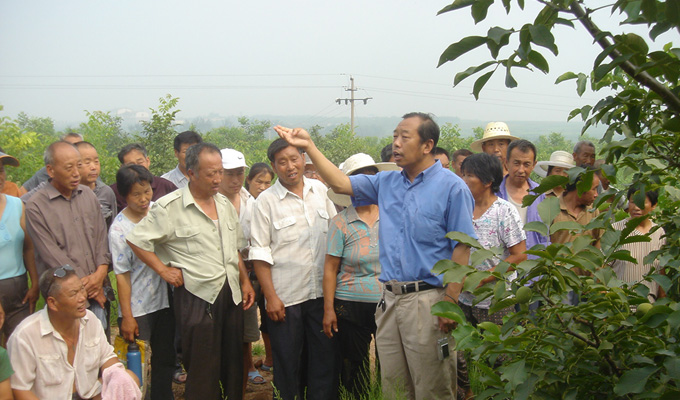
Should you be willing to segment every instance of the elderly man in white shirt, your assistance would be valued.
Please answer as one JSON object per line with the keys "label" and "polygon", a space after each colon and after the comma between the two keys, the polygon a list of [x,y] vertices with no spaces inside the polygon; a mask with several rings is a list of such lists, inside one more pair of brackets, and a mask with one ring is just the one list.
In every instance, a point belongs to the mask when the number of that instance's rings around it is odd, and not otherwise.
{"label": "elderly man in white shirt", "polygon": [[101,398],[102,385],[98,379],[100,372],[112,366],[122,367],[106,337],[103,329],[96,316],[87,309],[87,295],[85,287],[69,264],[61,267],[43,272],[39,281],[41,292],[46,300],[46,305],[44,309],[26,318],[15,330],[8,342],[8,351],[15,373],[11,378],[11,385],[16,399],[56,399],[63,400]]}
{"label": "elderly man in white shirt", "polygon": [[281,139],[277,139],[269,147],[267,154],[274,170],[278,176],[277,182],[258,197],[255,204],[251,226],[251,243],[250,256],[265,297],[269,331],[274,357],[274,384],[284,400],[302,398],[301,385],[303,378],[301,355],[307,354],[307,385],[306,396],[310,399],[335,399],[338,395],[338,377],[337,352],[334,340],[326,337],[322,330],[323,308],[322,282],[327,233],[330,219],[336,214],[334,205],[327,197],[327,188],[320,181],[304,177],[304,154]]}

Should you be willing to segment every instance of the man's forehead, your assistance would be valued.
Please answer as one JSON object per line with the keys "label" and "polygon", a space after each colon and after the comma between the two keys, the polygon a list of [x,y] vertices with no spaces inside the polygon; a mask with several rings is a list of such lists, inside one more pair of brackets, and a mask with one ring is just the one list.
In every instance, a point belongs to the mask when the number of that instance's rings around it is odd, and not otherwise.
{"label": "man's forehead", "polygon": [[532,161],[536,160],[535,159],[535,155],[531,149],[524,151],[518,148],[514,148],[510,153],[510,160],[515,159],[529,159]]}

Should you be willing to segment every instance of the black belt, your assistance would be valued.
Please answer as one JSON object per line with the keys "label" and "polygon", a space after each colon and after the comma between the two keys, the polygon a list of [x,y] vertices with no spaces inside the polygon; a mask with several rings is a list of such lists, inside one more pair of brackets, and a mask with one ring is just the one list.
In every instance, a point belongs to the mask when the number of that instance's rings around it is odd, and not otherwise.
{"label": "black belt", "polygon": [[402,284],[397,284],[385,283],[385,289],[391,292],[396,295],[406,294],[416,292],[441,288],[422,281],[417,281],[419,282],[414,282]]}

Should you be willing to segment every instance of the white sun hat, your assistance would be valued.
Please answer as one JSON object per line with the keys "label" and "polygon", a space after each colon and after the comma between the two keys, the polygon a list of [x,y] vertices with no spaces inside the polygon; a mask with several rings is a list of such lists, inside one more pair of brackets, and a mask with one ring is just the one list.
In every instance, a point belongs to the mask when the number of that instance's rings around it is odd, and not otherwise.
{"label": "white sun hat", "polygon": [[486,125],[483,135],[482,139],[473,142],[470,146],[471,150],[475,152],[482,152],[482,143],[490,140],[501,139],[507,139],[511,141],[518,140],[519,138],[511,135],[508,127],[506,123],[502,122],[491,122]]}
{"label": "white sun hat", "polygon": [[567,169],[572,168],[576,166],[574,162],[572,154],[565,151],[559,151],[559,150],[552,153],[549,161],[540,161],[536,163],[536,167],[533,172],[542,177],[546,177],[548,170],[549,166],[560,167]]}
{"label": "white sun hat", "polygon": [[[358,153],[351,156],[342,163],[341,164],[341,170],[345,175],[349,176],[353,173],[361,169],[368,167],[373,167],[377,168],[379,172],[384,171],[399,171],[400,169],[395,163],[387,162],[376,163],[371,156],[364,153]],[[347,207],[351,205],[351,200],[350,196],[336,193],[330,188],[327,193],[330,200],[337,205],[344,207]]]}

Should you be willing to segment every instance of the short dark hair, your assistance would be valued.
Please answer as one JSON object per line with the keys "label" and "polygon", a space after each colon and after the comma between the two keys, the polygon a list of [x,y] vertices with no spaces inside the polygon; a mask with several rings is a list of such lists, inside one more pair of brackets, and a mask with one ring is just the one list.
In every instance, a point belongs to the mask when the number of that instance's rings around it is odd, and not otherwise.
{"label": "short dark hair", "polygon": [[[278,138],[272,142],[269,146],[267,150],[267,156],[269,160],[273,163],[276,154],[287,147],[291,146],[287,141],[281,138]],[[299,149],[296,149],[301,153],[303,152]]]}
{"label": "short dark hair", "polygon": [[503,179],[503,169],[499,159],[495,156],[490,155],[486,153],[478,153],[467,156],[461,165],[461,171],[464,173],[468,173],[476,176],[483,184],[487,184],[491,183],[491,189],[492,193],[498,192]]}
{"label": "short dark hair", "polygon": [[54,274],[56,268],[49,268],[42,273],[39,279],[39,288],[42,295],[46,301],[49,296],[54,297],[53,294],[61,290],[61,282],[77,274],[72,268],[70,269],[64,268],[64,276],[60,278]]}
{"label": "short dark hair", "polygon": [[386,145],[381,151],[380,157],[382,162],[389,162],[393,154],[392,143]]}
{"label": "short dark hair", "polygon": [[175,151],[179,152],[183,144],[189,144],[191,145],[196,144],[204,142],[203,141],[202,137],[197,133],[193,131],[189,130],[190,131],[185,131],[179,134],[174,138],[174,142],[173,146]]}
{"label": "short dark hair", "polygon": [[446,149],[439,147],[435,147],[433,153],[433,155],[446,155],[446,156],[450,161],[451,159],[450,154]]}
{"label": "short dark hair", "polygon": [[467,149],[458,149],[452,153],[452,157],[451,160],[455,162],[459,156],[462,156],[467,157],[475,153]]}
{"label": "short dark hair", "polygon": [[537,155],[537,151],[535,145],[531,142],[527,140],[523,139],[519,139],[510,142],[508,146],[507,151],[506,159],[509,161],[512,150],[517,148],[520,152],[524,153],[528,153],[529,151],[533,151],[533,160],[536,161]]}
{"label": "short dark hair", "polygon": [[425,142],[429,140],[433,140],[433,148],[437,146],[440,134],[440,130],[439,127],[433,119],[433,115],[428,113],[416,112],[406,113],[402,118],[404,119],[416,117],[420,118],[422,121],[417,130],[421,140],[421,143]]}
{"label": "short dark hair", "polygon": [[130,165],[124,165],[117,171],[116,178],[117,188],[120,195],[124,198],[129,194],[132,186],[136,183],[148,182],[150,186],[153,182],[153,176],[143,165],[132,164]]}
{"label": "short dark hair", "polygon": [[219,148],[213,144],[205,142],[201,142],[193,145],[188,148],[186,154],[185,162],[187,171],[191,170],[196,174],[199,170],[199,156],[203,151],[207,151],[211,153],[218,153],[221,158],[221,153]]}
{"label": "short dark hair", "polygon": [[[563,195],[573,191],[576,190],[578,184],[582,178],[583,174],[579,174],[573,183],[572,182],[568,183],[565,187],[565,192],[564,190]],[[595,175],[596,170],[593,166],[586,164],[582,164],[577,167],[583,168],[585,173],[586,172],[593,171],[593,175]]]}
{"label": "short dark hair", "polygon": [[96,150],[96,148],[92,143],[85,141],[81,141],[74,144],[74,145],[79,151],[81,147],[88,147],[92,148]]}
{"label": "short dark hair", "polygon": [[53,164],[56,150],[57,147],[63,144],[70,146],[77,151],[77,148],[72,144],[68,142],[63,140],[59,140],[50,144],[45,150],[43,158],[45,166]]}
{"label": "short dark hair", "polygon": [[[658,199],[659,195],[657,190],[649,190],[645,191],[645,196],[649,199],[652,206],[654,206],[658,203]],[[627,192],[627,198],[630,202],[631,197],[637,192],[639,191],[639,188],[634,185],[630,187],[629,188]]]}
{"label": "short dark hair", "polygon": [[275,174],[271,166],[265,163],[260,162],[254,164],[250,169],[249,173],[245,182],[245,187],[248,191],[249,187],[248,181],[254,179],[258,175],[263,172],[265,172],[271,175],[272,179],[274,178]]}
{"label": "short dark hair", "polygon": [[129,153],[132,151],[136,150],[142,152],[145,157],[147,157],[147,151],[145,147],[141,144],[139,143],[133,143],[131,144],[126,145],[118,152],[117,156],[121,164],[124,164],[124,157]]}
{"label": "short dark hair", "polygon": [[590,141],[586,140],[582,140],[578,142],[577,142],[574,147],[573,149],[573,153],[577,154],[582,150],[580,149],[584,146],[592,147],[594,149],[595,149],[595,145]]}

